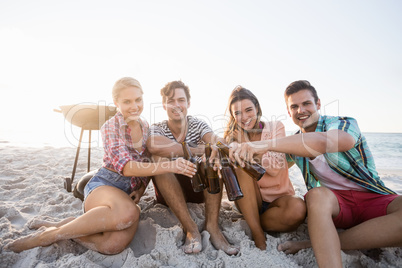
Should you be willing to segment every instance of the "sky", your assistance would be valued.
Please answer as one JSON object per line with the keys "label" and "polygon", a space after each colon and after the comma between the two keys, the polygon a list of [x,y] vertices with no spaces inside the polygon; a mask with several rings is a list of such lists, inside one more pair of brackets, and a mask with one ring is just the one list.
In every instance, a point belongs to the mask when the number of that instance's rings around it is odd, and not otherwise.
{"label": "sky", "polygon": [[79,128],[71,125],[62,115],[53,111],[63,104],[93,104],[112,105],[111,88],[117,79],[128,75],[138,79],[143,86],[145,105],[143,115],[151,124],[166,119],[166,113],[161,107],[160,89],[169,81],[181,80],[189,86],[192,95],[189,113],[208,122],[217,134],[223,134],[225,110],[230,93],[235,86],[240,85],[251,90],[260,99],[264,120],[282,120],[288,132],[297,130],[287,113],[283,95],[285,88],[295,80],[308,80],[317,89],[322,105],[321,114],[351,116],[357,119],[362,132],[401,132],[402,96],[402,2],[397,0],[359,0],[313,1],[307,0],[249,1],[152,1],[58,1],[0,0],[0,142],[8,141],[76,145]]}

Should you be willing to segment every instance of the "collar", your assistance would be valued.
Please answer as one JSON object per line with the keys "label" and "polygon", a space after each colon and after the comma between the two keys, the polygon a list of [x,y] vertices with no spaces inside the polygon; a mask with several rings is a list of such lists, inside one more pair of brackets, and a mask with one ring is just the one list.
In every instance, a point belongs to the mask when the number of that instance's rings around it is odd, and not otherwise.
{"label": "collar", "polygon": [[128,126],[128,125],[124,119],[124,118],[121,112],[119,111],[118,111],[115,116],[120,126],[120,127],[127,126]]}

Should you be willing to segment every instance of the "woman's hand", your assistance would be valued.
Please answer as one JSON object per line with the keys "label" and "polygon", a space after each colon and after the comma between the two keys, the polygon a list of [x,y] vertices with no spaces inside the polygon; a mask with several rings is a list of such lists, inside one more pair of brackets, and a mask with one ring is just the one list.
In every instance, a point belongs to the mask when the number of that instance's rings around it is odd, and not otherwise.
{"label": "woman's hand", "polygon": [[181,174],[190,177],[192,177],[196,174],[197,170],[197,166],[189,161],[184,159],[184,158],[181,157],[173,161],[170,161],[169,165],[171,166],[171,171],[172,173]]}

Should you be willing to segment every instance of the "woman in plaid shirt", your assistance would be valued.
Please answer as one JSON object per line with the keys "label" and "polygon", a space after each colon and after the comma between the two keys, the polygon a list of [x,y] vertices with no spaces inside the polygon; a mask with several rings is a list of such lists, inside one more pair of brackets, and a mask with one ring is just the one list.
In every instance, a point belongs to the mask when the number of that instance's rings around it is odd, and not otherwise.
{"label": "woman in plaid shirt", "polygon": [[191,177],[196,173],[195,165],[182,158],[162,164],[152,163],[148,160],[150,156],[145,147],[148,130],[148,123],[140,117],[143,107],[143,92],[140,83],[133,78],[125,77],[116,82],[112,91],[114,103],[118,108],[118,112],[102,126],[101,130],[105,153],[102,167],[87,184],[84,190],[84,214],[77,218],[68,218],[58,223],[42,222],[35,227],[41,227],[37,233],[15,240],[7,245],[6,249],[18,252],[40,246],[46,246],[61,240],[72,239],[87,248],[105,254],[117,254],[124,250],[132,241],[138,226],[140,211],[138,203],[145,190],[151,176],[167,173],[177,173]]}

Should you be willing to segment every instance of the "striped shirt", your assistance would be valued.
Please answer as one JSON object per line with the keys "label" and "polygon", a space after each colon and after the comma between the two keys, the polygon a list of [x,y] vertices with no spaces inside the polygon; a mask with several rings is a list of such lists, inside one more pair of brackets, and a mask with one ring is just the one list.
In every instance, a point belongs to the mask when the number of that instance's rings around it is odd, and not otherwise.
{"label": "striped shirt", "polygon": [[[361,133],[356,120],[350,117],[320,116],[315,132],[326,132],[330,130],[336,129],[344,131],[351,135],[355,140],[355,147],[345,152],[325,153],[324,156],[331,169],[342,176],[373,192],[381,194],[396,194],[395,192],[386,187],[381,179],[380,179],[376,170],[374,160],[365,138]],[[308,190],[320,186],[320,184],[315,175],[310,169],[308,159],[309,158],[286,154],[288,162],[294,161],[301,170]],[[299,130],[296,135],[300,134]]]}
{"label": "striped shirt", "polygon": [[[194,147],[203,142],[202,139],[204,135],[212,131],[208,124],[201,120],[191,116],[187,116],[188,129],[184,140],[192,147]],[[168,138],[173,141],[178,142],[172,133],[168,125],[168,120],[163,121],[152,125],[149,131],[149,136],[163,136]]]}
{"label": "striped shirt", "polygon": [[[123,176],[123,168],[129,161],[144,162],[149,162],[150,155],[146,149],[146,143],[148,135],[149,125],[146,120],[138,119],[141,126],[143,138],[142,141],[141,149],[139,152],[134,148],[140,146],[134,146],[131,136],[131,129],[125,121],[123,115],[118,111],[117,114],[104,123],[101,129],[101,134],[103,142],[104,151],[103,166],[112,170],[114,170],[119,174]],[[142,182],[146,187],[149,182],[150,177],[131,177],[131,184],[132,190],[138,190],[141,186]]]}

